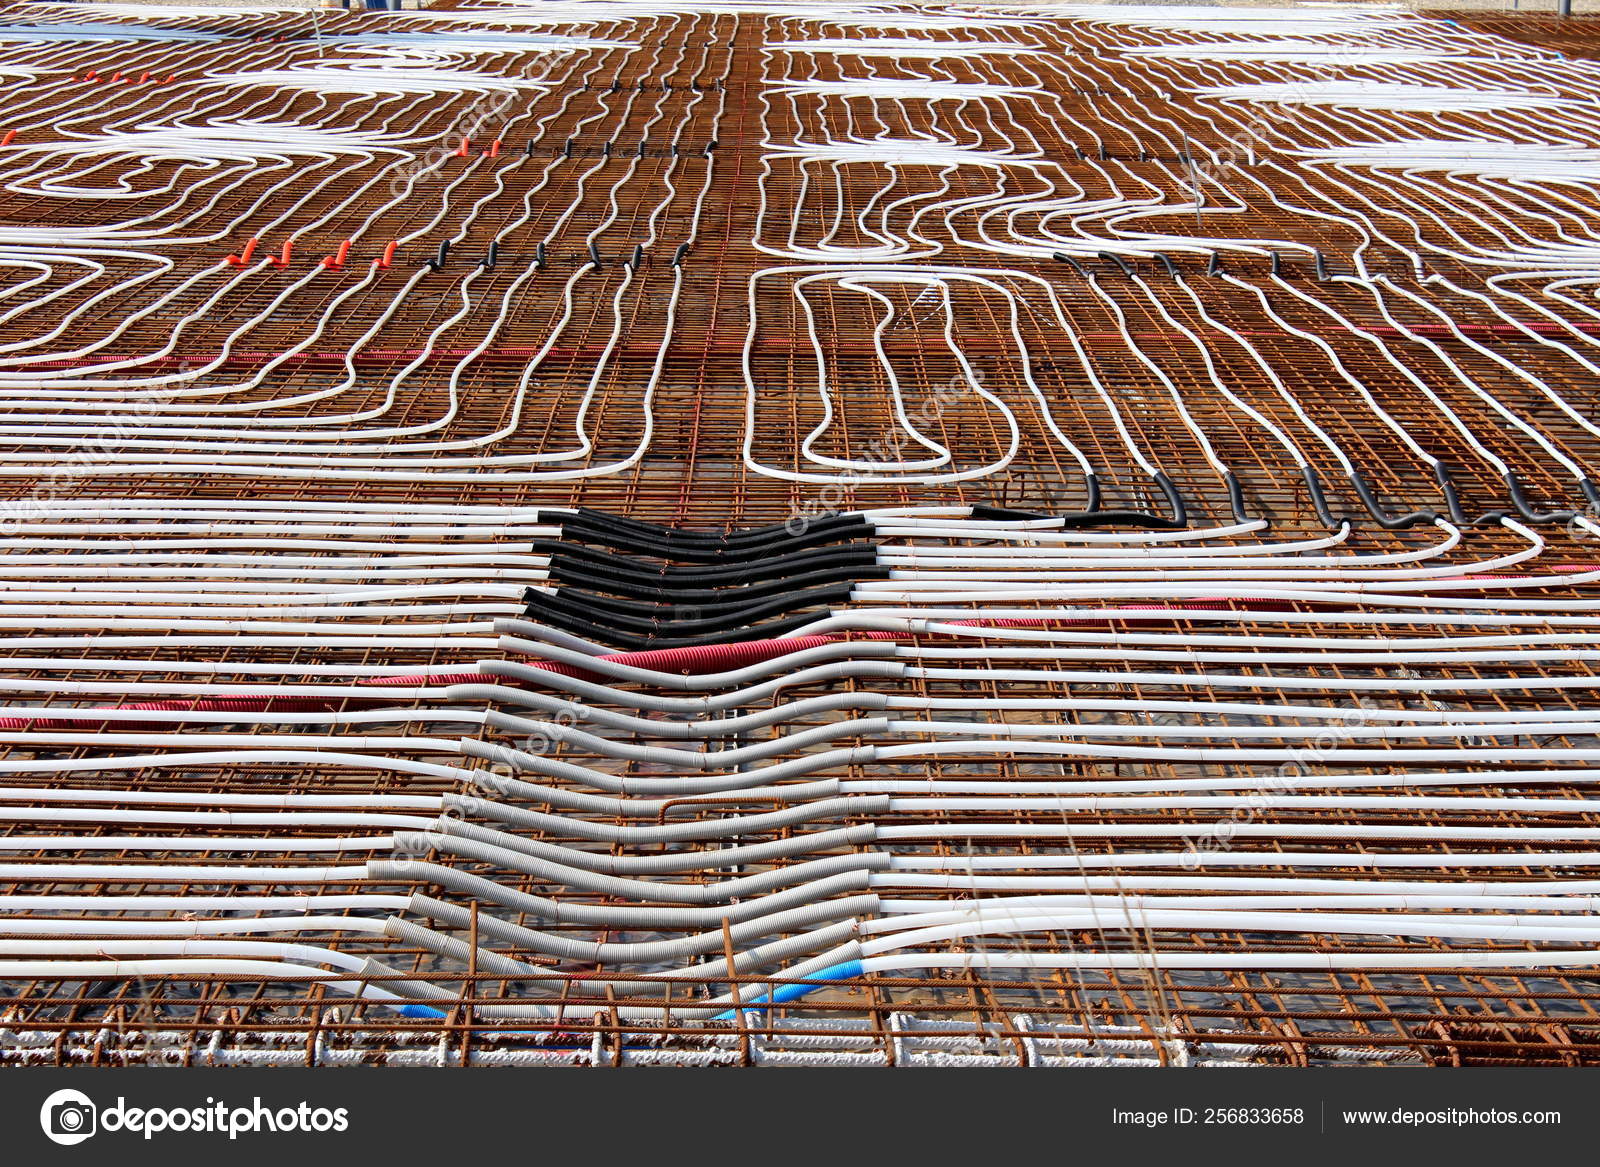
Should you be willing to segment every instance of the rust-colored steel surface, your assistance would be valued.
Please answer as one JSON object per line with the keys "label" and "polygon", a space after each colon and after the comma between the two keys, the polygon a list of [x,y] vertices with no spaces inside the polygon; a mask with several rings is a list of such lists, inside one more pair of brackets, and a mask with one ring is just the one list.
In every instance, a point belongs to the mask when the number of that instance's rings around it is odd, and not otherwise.
{"label": "rust-colored steel surface", "polygon": [[0,1065],[1589,1065],[1600,1062],[1600,831],[1595,622],[1600,619],[1600,79],[1593,22],[1348,10],[641,1],[247,13],[84,4],[0,6]]}

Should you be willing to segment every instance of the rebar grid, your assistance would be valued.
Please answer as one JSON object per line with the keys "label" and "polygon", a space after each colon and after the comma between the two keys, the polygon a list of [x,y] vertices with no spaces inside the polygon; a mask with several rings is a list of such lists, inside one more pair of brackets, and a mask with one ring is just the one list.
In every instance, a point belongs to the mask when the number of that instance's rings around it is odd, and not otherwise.
{"label": "rebar grid", "polygon": [[[8,894],[94,896],[95,909],[25,911],[0,917],[0,956],[33,916],[83,921],[87,941],[123,897],[302,896],[312,889],[265,874],[218,881],[170,876],[172,864],[261,870],[323,860],[315,845],[357,828],[297,823],[279,851],[160,849],[172,825],[67,819],[63,810],[138,810],[149,802],[86,798],[109,784],[187,813],[235,796],[320,796],[319,811],[364,814],[374,797],[474,794],[462,777],[395,766],[415,757],[487,773],[484,757],[450,755],[441,740],[526,748],[527,731],[432,716],[464,702],[430,679],[510,656],[492,623],[519,610],[477,584],[544,581],[531,544],[548,524],[510,509],[584,507],[679,528],[738,530],[841,510],[982,504],[1057,514],[1090,508],[1085,476],[1050,428],[1068,433],[1095,467],[1108,507],[1161,514],[1165,504],[1129,447],[1167,472],[1199,528],[1235,521],[1201,435],[1277,541],[1327,536],[1296,461],[1240,403],[1282,431],[1354,523],[1341,554],[1421,553],[1441,538],[1433,524],[1386,532],[1361,511],[1335,447],[1363,472],[1385,508],[1449,513],[1435,473],[1397,429],[1447,465],[1464,514],[1517,513],[1487,449],[1513,470],[1537,509],[1585,509],[1572,474],[1472,389],[1481,386],[1591,474],[1596,442],[1539,385],[1592,419],[1594,315],[1563,301],[1505,322],[1489,268],[1444,253],[1505,246],[1507,224],[1546,239],[1528,190],[1454,178],[1428,190],[1297,163],[1299,149],[1359,133],[1396,139],[1472,129],[1531,144],[1557,133],[1530,114],[1342,111],[1311,103],[1256,120],[1192,88],[1323,79],[1317,66],[1144,60],[1126,50],[1174,43],[1170,31],[1090,20],[905,33],[942,44],[1004,43],[1040,52],[926,60],[776,51],[779,42],[861,36],[859,27],[814,16],[682,11],[539,28],[634,46],[555,54],[507,47],[459,57],[463,71],[540,82],[485,118],[482,95],[448,91],[426,101],[209,83],[217,75],[316,67],[351,34],[449,35],[494,10],[446,6],[379,26],[356,14],[152,17],[139,23],[216,39],[21,41],[5,60],[37,71],[14,92],[21,150],[0,203],[0,227],[106,230],[148,214],[163,227],[162,260],[108,255],[90,281],[59,264],[28,294],[53,297],[3,324],[4,370],[51,388],[110,378],[102,397],[4,399],[0,422],[11,619],[0,633],[7,689],[5,862],[150,866],[152,875],[8,877]],[[465,925],[430,922],[450,954],[386,932],[338,935],[337,952],[382,967],[299,982],[228,973],[8,981],[0,1059],[15,1064],[1285,1064],[1574,1065],[1600,1062],[1594,967],[1405,970],[1407,957],[1541,951],[1524,940],[1144,928],[1119,919],[975,938],[979,951],[1130,956],[1131,967],[869,973],[775,1006],[762,995],[807,978],[692,969],[739,952],[731,934],[670,976],[663,961],[582,962],[519,949],[487,930],[488,916],[561,939],[611,945],[693,935],[705,928],[598,929],[442,891],[426,879],[332,877],[316,895],[434,896],[469,914]],[[1416,797],[1420,760],[1304,758],[1300,778],[1369,773],[1392,806],[1299,804],[1272,759],[1000,756],[843,761],[806,772],[804,782],[973,782],[1018,807],[845,810],[704,845],[800,842],[824,829],[902,828],[894,854],[972,876],[971,888],[879,891],[906,902],[1010,895],[979,884],[985,857],[1027,874],[1092,872],[1133,896],[1147,877],[1196,875],[1196,845],[1235,825],[1226,847],[1263,879],[1307,876],[1359,885],[1386,854],[1426,860],[1389,876],[1431,886],[1585,880],[1600,864],[1575,832],[1600,828],[1579,769],[1492,756],[1494,749],[1595,750],[1594,734],[1559,728],[1463,743],[1457,778]],[[1282,728],[1249,744],[1290,751],[1334,715],[1224,715],[1206,707],[1247,700],[1337,711],[1366,683],[1382,709],[1456,719],[1534,712],[1587,721],[1593,636],[1558,617],[1520,630],[1551,637],[1539,659],[1476,660],[1417,652],[1351,664],[1311,637],[1450,639],[1473,631],[1376,601],[1220,601],[1199,615],[1091,600],[1093,630],[1129,650],[1088,681],[849,676],[787,685],[763,704],[850,693],[973,705],[906,718],[1125,733],[1128,744],[1157,744],[1156,729]],[[912,217],[918,199],[990,196],[991,170],[804,159],[785,144],[949,136],[990,152],[1030,146],[1088,199],[1148,199],[1138,230],[1229,246],[998,255],[971,220]],[[395,133],[394,156],[244,164],[211,186],[176,158],[149,163],[131,200],[37,193],[38,162],[70,142],[205,116]],[[268,581],[388,586],[408,555],[461,564],[451,603],[354,602],[301,635],[276,613],[175,618],[138,589]],[[794,284],[806,248],[863,249],[920,234],[938,241],[937,265],[1001,273],[991,285],[957,284],[946,310],[915,284],[883,288],[888,307],[838,283]],[[1478,18],[1502,55],[1438,66],[1453,79],[1593,99],[1593,78],[1563,74],[1542,49],[1581,52],[1578,33]],[[1541,554],[1455,596],[1592,603],[1593,542],[1581,524],[1540,524]],[[843,461],[906,458],[890,372],[917,405],[955,384],[917,429],[975,477],[929,484],[891,473],[836,487],[775,477],[815,469],[802,449]],[[1166,784],[1203,780],[1259,793],[1241,823],[1234,804],[1090,805],[1043,809],[1003,783]],[[962,105],[783,92],[784,82],[929,81],[1019,88],[1040,79],[1059,105],[1017,96]],[[1135,636],[1181,644],[1227,633],[1303,640],[1302,659],[1143,662]],[[594,826],[706,822],[782,809],[783,798],[734,792],[640,817],[583,811]],[[681,890],[875,850],[846,836],[789,856],[649,877]],[[619,905],[621,897],[439,852],[429,860],[581,908]],[[527,753],[632,781],[675,773],[559,734]],[[896,643],[983,671],[1011,667],[995,638],[910,631]],[[1284,970],[1161,968],[1153,954],[1294,953],[1305,964]],[[1460,572],[1527,547],[1526,538],[1490,520],[1443,558]],[[735,750],[838,724],[842,710],[815,710],[701,743]],[[27,587],[62,591],[125,552],[124,592],[28,606]],[[304,721],[180,720],[226,691]],[[281,504],[283,514],[185,519],[164,504]],[[434,985],[417,1018],[352,990]],[[572,452],[568,481],[482,462]],[[612,843],[592,854],[628,859],[692,854],[680,845]],[[248,744],[110,743],[174,728]],[[1095,712],[979,706],[1062,698],[1123,704]],[[147,718],[62,719],[66,711],[162,702]],[[1595,211],[1594,185],[1563,189],[1567,230]],[[303,565],[266,576],[276,540],[306,540]],[[131,176],[107,163],[68,175],[108,194]],[[1401,66],[1344,61],[1340,77],[1389,84]],[[1406,45],[1453,34],[1421,21],[1374,36]],[[12,4],[2,22],[71,24],[68,13]],[[1020,427],[1013,457],[1004,413],[974,392],[964,357]],[[593,791],[563,770],[522,777],[571,796]],[[1020,210],[1008,237],[1044,239],[1048,214]],[[237,824],[184,823],[190,843],[237,838]],[[521,822],[514,832],[532,844],[571,846],[570,834]],[[381,699],[349,678],[421,677]],[[286,756],[292,734],[331,740],[322,757]],[[1015,838],[952,838],[940,828],[1016,827]],[[1038,173],[1009,169],[1007,188],[1044,198]],[[1368,227],[1288,211],[1345,205]],[[371,526],[305,504],[403,516]],[[118,845],[21,848],[62,833]],[[872,746],[881,731],[860,730],[820,748]],[[1226,226],[1185,207],[1200,186]],[[1402,208],[1410,223],[1384,237],[1369,227]],[[718,993],[734,994],[731,1019],[704,1015]],[[649,746],[648,733],[610,730],[612,744]],[[1266,536],[1242,531],[1215,541],[1246,550]],[[984,543],[930,535],[923,551]],[[863,592],[848,610],[897,609]],[[553,1004],[554,1018],[494,1011]],[[351,239],[346,264],[314,272]],[[286,267],[261,262],[292,239]]]}

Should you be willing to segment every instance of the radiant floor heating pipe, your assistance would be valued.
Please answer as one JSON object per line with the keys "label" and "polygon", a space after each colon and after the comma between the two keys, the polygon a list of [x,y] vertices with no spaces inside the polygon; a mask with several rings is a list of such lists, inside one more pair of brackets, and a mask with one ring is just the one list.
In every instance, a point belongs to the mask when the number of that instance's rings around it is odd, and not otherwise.
{"label": "radiant floor heating pipe", "polygon": [[[236,553],[249,583],[211,579],[198,587],[133,586],[118,574],[94,576],[104,561],[98,549],[101,537],[127,540],[127,515],[110,512],[103,537],[72,515],[74,535],[96,562],[85,564],[84,579],[105,581],[101,591],[125,607],[128,595],[158,602],[133,606],[146,609],[147,619],[176,626],[249,613],[264,625],[282,616],[330,616],[339,611],[379,621],[402,614],[461,613],[459,602],[434,606],[430,601],[470,594],[490,600],[480,607],[497,618],[477,624],[478,637],[442,635],[437,646],[455,645],[464,651],[492,645],[521,657],[487,665],[486,679],[524,683],[533,678],[536,688],[479,682],[434,686],[419,676],[419,686],[451,703],[438,708],[305,713],[169,710],[157,715],[192,721],[239,719],[260,725],[461,722],[532,734],[558,734],[608,757],[650,759],[687,772],[660,779],[626,779],[494,745],[410,736],[363,739],[346,735],[275,733],[273,746],[262,747],[260,734],[116,732],[111,724],[125,715],[150,719],[151,711],[74,709],[64,716],[103,718],[102,746],[114,749],[223,746],[215,758],[229,761],[397,766],[410,773],[460,781],[466,791],[483,787],[483,771],[400,757],[412,751],[465,757],[510,765],[515,773],[531,769],[604,792],[584,795],[566,788],[539,788],[518,778],[494,779],[487,787],[520,800],[546,800],[553,811],[622,813],[633,818],[661,813],[668,801],[693,808],[695,798],[725,789],[758,789],[792,805],[776,814],[809,813],[831,797],[851,804],[816,812],[872,815],[914,812],[927,802],[952,812],[1020,809],[1023,803],[1061,812],[1146,801],[1168,807],[1233,807],[1229,783],[1215,779],[1104,783],[1101,791],[1082,782],[997,783],[983,778],[934,782],[861,779],[788,782],[847,758],[858,761],[952,754],[1017,756],[1234,756],[1271,761],[1286,752],[1251,745],[1197,746],[1194,741],[1248,742],[1253,737],[1292,740],[1323,732],[1321,726],[1269,727],[1216,725],[1214,714],[1235,711],[1246,718],[1285,715],[1334,721],[1354,716],[1360,707],[1306,706],[1303,710],[1266,701],[1162,703],[1162,712],[1212,714],[1203,725],[1022,724],[866,719],[797,731],[755,747],[705,751],[632,745],[548,722],[492,711],[463,710],[458,703],[500,699],[515,705],[538,702],[541,687],[704,717],[769,699],[779,689],[811,677],[941,675],[949,680],[1051,678],[1062,674],[1037,666],[1067,659],[1179,658],[1204,668],[1196,673],[1172,673],[1164,681],[1210,688],[1229,683],[1230,676],[1208,668],[1236,657],[1304,667],[1318,662],[1380,663],[1422,646],[1417,639],[1375,640],[1364,636],[1330,642],[1327,637],[1281,637],[1271,643],[1256,635],[1206,637],[1210,644],[1197,652],[1188,634],[1181,652],[1161,648],[1165,633],[1115,635],[1063,631],[1104,611],[1103,605],[1130,599],[1214,603],[1217,598],[1273,603],[1377,604],[1392,613],[1318,613],[1309,618],[1293,611],[1247,613],[1224,606],[1200,609],[1203,617],[1248,625],[1252,618],[1330,620],[1359,626],[1392,622],[1437,624],[1440,627],[1586,627],[1594,618],[1583,601],[1527,599],[1526,589],[1586,584],[1594,572],[1584,566],[1525,578],[1471,579],[1535,559],[1544,541],[1536,531],[1515,519],[1503,522],[1526,547],[1479,563],[1427,563],[1448,555],[1459,544],[1459,529],[1437,518],[1444,541],[1422,549],[1361,558],[1318,554],[1336,545],[1349,526],[1330,525],[1337,534],[1320,541],[1292,541],[1284,547],[1238,541],[1262,530],[1259,522],[1243,522],[1225,532],[1223,543],[1211,548],[1202,545],[1207,532],[1152,531],[1140,536],[1063,530],[1057,521],[985,520],[978,513],[915,514],[861,516],[871,535],[910,542],[881,544],[875,561],[895,574],[889,580],[857,584],[850,597],[851,605],[896,602],[920,605],[898,611],[847,608],[794,630],[796,648],[735,671],[685,678],[681,674],[637,666],[607,652],[608,647],[522,618],[520,603],[497,604],[502,598],[521,601],[527,577],[548,578],[549,557],[528,547],[505,553],[498,542],[484,542],[492,557],[517,556],[515,584],[430,582],[453,562],[444,543],[437,550],[438,565],[395,564],[395,587],[373,587],[313,580],[283,554],[284,544],[313,543],[314,523],[294,525],[293,534],[251,536],[257,512],[209,517],[233,528],[195,546],[204,562]],[[475,796],[459,796],[493,827],[432,815],[455,805],[456,796],[329,796],[339,809],[315,809],[305,796],[264,796],[274,808],[189,810],[56,808],[14,820],[59,824],[354,828],[375,831],[371,836],[242,835],[229,841],[214,836],[13,836],[37,845],[77,846],[80,849],[304,852],[393,850],[403,840],[436,855],[443,848],[516,871],[532,869],[555,881],[679,907],[619,907],[590,911],[573,904],[513,893],[495,883],[427,861],[408,869],[445,880],[447,886],[501,907],[544,913],[552,920],[628,925],[650,920],[657,926],[706,928],[705,936],[662,944],[597,946],[488,919],[491,936],[512,945],[603,963],[677,958],[721,951],[725,936],[714,926],[730,913],[715,904],[753,890],[760,898],[741,901],[733,924],[741,942],[819,925],[745,952],[741,967],[767,967],[797,955],[812,954],[788,973],[823,981],[880,971],[948,965],[975,967],[1371,967],[1373,957],[1311,956],[1303,953],[1076,952],[1068,954],[903,952],[902,949],[990,935],[1103,929],[1221,931],[1282,929],[1287,932],[1503,940],[1521,938],[1545,943],[1592,940],[1584,920],[1595,887],[1582,881],[1479,884],[1479,895],[1454,886],[1393,880],[1235,877],[1204,873],[1184,876],[1139,876],[1141,867],[1171,865],[1171,854],[1058,855],[1060,875],[1039,875],[1040,856],[1027,860],[1028,875],[1015,870],[1017,860],[1000,854],[937,860],[915,852],[900,853],[892,845],[897,838],[927,839],[931,830],[951,836],[1003,838],[1009,833],[1054,834],[1063,839],[1203,832],[1205,823],[1173,823],[1170,831],[1134,826],[1124,831],[1062,823],[1053,833],[1048,826],[998,827],[989,821],[943,823],[938,828],[865,824],[808,833],[783,841],[660,856],[611,855],[532,840],[505,829],[538,825],[580,840],[673,838],[686,841],[758,829],[755,823],[715,819],[664,824],[665,836],[609,834],[652,831],[651,826],[609,828],[582,818],[533,811]],[[289,942],[224,939],[233,934],[378,933],[401,936],[454,959],[467,956],[460,942],[393,914],[386,918],[318,914],[336,908],[418,913],[426,920],[459,930],[462,910],[423,895],[219,897],[229,905],[257,902],[262,907],[300,908],[302,916],[233,921],[108,920],[106,940],[74,941],[51,937],[85,927],[84,919],[29,919],[24,929],[39,938],[16,941],[11,955],[49,960],[17,959],[0,966],[0,976],[194,974],[251,970],[264,976],[318,980],[329,969],[381,974],[383,969],[336,951]],[[4,866],[5,879],[145,878],[154,875],[248,884],[266,882],[315,883],[368,877],[382,883],[407,869],[388,860],[370,860],[365,867],[230,867],[213,861],[191,866],[33,863]],[[1382,709],[1371,719],[1419,723],[1345,726],[1349,739],[1521,736],[1523,733],[1586,733],[1593,721],[1575,710],[1491,713]],[[1533,846],[1583,842],[1590,828],[1463,827],[1253,824],[1254,833],[1287,838],[1451,838],[1458,842],[1520,840]],[[1427,647],[1441,661],[1479,656],[1510,663],[1519,653],[1532,663],[1587,659],[1580,631],[1437,636]],[[1510,674],[1476,681],[1384,678],[1368,684],[1355,679],[1247,675],[1232,677],[1238,688],[1249,691],[1302,688],[1446,693],[1463,690],[1560,688],[1560,682]],[[1279,806],[1403,808],[1414,798],[1442,809],[1584,813],[1582,800],[1417,795],[1276,795]],[[1300,785],[1324,790],[1360,789],[1364,786],[1496,785],[1500,780],[1586,784],[1589,770],[1545,769],[1536,771],[1445,771],[1437,774],[1315,776]],[[891,317],[891,303],[878,288],[897,283],[933,291],[948,341],[953,332],[952,285],[972,281],[968,268],[945,273],[919,268],[908,280],[883,269],[839,268],[819,271],[816,278],[868,296],[884,306],[880,336]],[[1424,955],[1384,955],[1385,967],[1551,968],[1592,963],[1592,951],[1546,946],[1532,951],[1458,949]],[[639,879],[622,873],[657,874],[769,857],[801,857],[809,850],[874,842],[869,852],[799,862],[758,876],[735,877],[708,886]],[[1329,752],[1328,761],[1475,764],[1508,761],[1524,752],[1553,759],[1551,751],[1519,751],[1498,745],[1367,751],[1346,746]],[[205,764],[206,754],[107,754],[93,759],[6,763],[9,773],[86,772],[132,767]],[[96,587],[77,587],[57,602],[44,572],[40,588],[11,586],[13,600],[32,604],[21,618],[30,622],[82,620],[94,607]],[[1060,888],[1063,894],[953,901],[885,901],[869,888],[941,887],[962,891]],[[1452,854],[1449,864],[1466,870],[1474,867],[1565,865],[1592,862],[1588,853],[1541,851]],[[804,700],[771,713],[718,718],[699,724],[665,720],[651,726],[672,727],[671,737],[723,738],[731,722],[774,726],[806,714]],[[1199,869],[1255,866],[1347,866],[1351,856],[1316,853],[1207,855],[1198,862]],[[813,42],[809,49],[917,61],[922,42],[878,36],[841,42]],[[874,745],[780,761],[802,743],[819,745],[836,736],[863,737],[907,733],[948,739],[902,746]],[[373,534],[396,528],[381,515],[330,516],[324,543],[363,553],[347,537],[364,529]],[[881,85],[863,95],[878,101],[936,100],[985,101],[999,96],[968,91],[958,98],[932,83],[918,94]],[[1013,38],[1002,44],[973,47],[966,56],[1000,53],[1025,68],[1034,51],[1022,43],[1023,32],[1002,22],[983,27]],[[858,701],[865,707],[935,710],[940,699],[851,694],[848,701],[821,699],[831,711]],[[905,662],[961,656],[964,652],[987,661],[1006,657],[1029,663],[1024,670],[966,667],[934,671]],[[885,146],[881,138],[862,141],[864,162],[895,152],[914,166],[916,157],[937,157],[921,142]],[[1236,395],[1231,405],[1270,432],[1298,466],[1307,460],[1294,440]],[[1374,869],[1440,866],[1440,858],[1403,852],[1368,853],[1367,862]],[[218,903],[215,897],[149,896],[128,903],[173,912]],[[548,541],[565,535],[558,513],[544,530],[539,516],[518,516],[516,521],[534,530],[489,530]],[[1047,708],[1076,712],[1118,712],[1129,702],[1057,698]],[[85,898],[69,895],[13,897],[21,910],[25,904],[55,910],[84,909]],[[463,515],[440,515],[432,529],[420,524],[398,525],[409,537],[446,535],[460,530]],[[1519,428],[1533,443],[1582,480],[1583,469],[1526,422]],[[1009,298],[1015,312],[1025,300],[1009,287],[1016,274],[978,275],[988,293]],[[7,735],[39,746],[82,740],[77,734],[20,729]],[[1057,737],[1178,739],[1174,746],[1109,746]],[[596,706],[588,713],[614,728],[647,733],[636,718]],[[115,788],[72,791],[72,802],[141,801]],[[1365,55],[1398,63],[1431,67],[1435,57],[1399,49]],[[1008,609],[998,605],[1070,598],[1084,603],[1084,608]],[[706,696],[650,699],[617,683],[669,691],[705,690]],[[812,480],[832,483],[881,466],[837,465]],[[1102,669],[1073,675],[1084,681],[1125,682],[1142,674]],[[282,562],[284,583],[267,586],[253,570],[261,562]],[[169,449],[183,449],[184,440],[217,436],[164,428],[161,443]],[[1205,437],[1169,381],[1175,409],[1205,449]],[[118,551],[131,558],[128,574],[150,581],[150,563],[138,551]],[[392,625],[368,639],[393,646],[412,645],[417,639],[394,632]],[[806,644],[806,639],[850,635],[852,627],[889,637]],[[954,465],[956,452],[931,445],[910,427],[936,463]],[[926,643],[941,636],[996,642],[965,649]],[[1151,475],[1159,472],[1122,428],[1127,451]],[[1380,915],[1327,914],[1325,909],[1362,906],[1392,909]],[[83,375],[24,375],[49,384],[86,384]],[[552,1016],[549,1005],[510,1006],[505,1015]],[[1088,480],[1095,472],[1062,431],[1056,431]],[[145,516],[157,531],[178,533],[160,507]],[[997,712],[1027,699],[961,702],[964,709],[993,707]],[[1483,917],[1455,912],[1495,897],[1497,911]],[[209,667],[245,677],[260,669],[243,661]],[[727,963],[689,966],[687,973],[714,980]],[[78,956],[163,956],[161,960],[77,961]],[[1570,761],[1593,760],[1596,751],[1582,748],[1557,752]],[[22,395],[57,409],[78,399]],[[1475,599],[1458,593],[1522,592],[1523,597]],[[1309,418],[1305,405],[1278,386],[1300,418]],[[1170,896],[1172,890],[1206,890],[1204,900]],[[971,571],[981,570],[986,585],[975,600]],[[236,691],[238,686],[192,686],[198,693]],[[421,982],[410,982],[404,992],[436,996]],[[699,1011],[714,1014],[732,999],[722,996]],[[58,690],[69,699],[91,692],[68,684]],[[357,694],[360,684],[333,687],[328,695]],[[371,986],[358,991],[389,1000],[391,990]],[[1013,420],[1015,415],[999,397],[985,399]],[[337,78],[307,77],[312,86],[337,86]],[[1213,900],[1210,893],[1227,888],[1247,894]],[[1100,398],[1114,419],[1119,407],[1109,393]],[[1158,898],[1130,892],[1129,884],[1162,892]],[[1451,914],[1395,914],[1409,906]],[[371,675],[372,669],[326,671],[347,676]],[[1224,587],[1218,577],[1261,581]],[[990,546],[979,548],[950,540],[986,539]],[[1117,254],[1134,254],[1111,240],[1100,241]],[[704,551],[691,540],[666,549]],[[1212,18],[1202,12],[1188,20],[1192,29]],[[1113,309],[1116,301],[1096,283],[1094,290]],[[1052,238],[1044,246],[1071,246],[1068,236]],[[859,27],[897,17],[857,18]],[[1006,551],[1008,537],[1032,544]],[[731,788],[716,772],[735,769]],[[627,1016],[651,1016],[650,1009],[622,1010]],[[915,635],[922,642],[915,648],[896,642]],[[1150,200],[1115,203],[1132,211]],[[965,166],[969,155],[953,154],[947,160]],[[1484,396],[1477,382],[1464,378],[1467,389]],[[29,537],[12,541],[25,556]],[[1048,301],[1049,289],[1024,293]],[[814,456],[818,434],[802,449]],[[1252,52],[1235,50],[1232,59],[1250,59]],[[117,667],[137,671],[139,662],[121,662]],[[1114,868],[1111,877],[1083,873]],[[982,227],[978,238],[1001,239]],[[1142,292],[1153,297],[1152,286],[1141,279]],[[380,751],[364,757],[349,747]],[[1342,448],[1323,435],[1338,458]],[[1002,735],[986,739],[975,727]],[[1212,465],[1222,475],[1228,468],[1214,459]],[[23,708],[14,711],[22,719],[34,716]],[[1375,399],[1367,398],[1374,411],[1384,413]],[[1087,572],[1094,583],[1075,583]],[[247,457],[226,464],[251,465]]]}

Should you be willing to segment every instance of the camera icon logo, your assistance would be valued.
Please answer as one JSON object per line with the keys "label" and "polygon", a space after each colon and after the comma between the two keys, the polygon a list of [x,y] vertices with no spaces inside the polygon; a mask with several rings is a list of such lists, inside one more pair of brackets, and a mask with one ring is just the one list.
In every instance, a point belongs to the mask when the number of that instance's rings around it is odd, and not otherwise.
{"label": "camera icon logo", "polygon": [[46,1136],[57,1145],[72,1146],[85,1141],[97,1132],[98,1107],[84,1094],[74,1089],[61,1089],[47,1096],[40,1109],[40,1124]]}

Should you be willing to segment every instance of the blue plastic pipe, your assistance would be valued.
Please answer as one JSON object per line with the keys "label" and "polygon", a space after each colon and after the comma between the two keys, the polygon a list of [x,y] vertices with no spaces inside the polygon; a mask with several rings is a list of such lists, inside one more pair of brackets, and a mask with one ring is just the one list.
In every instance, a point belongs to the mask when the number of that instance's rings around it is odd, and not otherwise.
{"label": "blue plastic pipe", "polygon": [[858,959],[825,968],[806,975],[807,982],[781,986],[769,996],[763,993],[749,1002],[742,1002],[738,1011],[730,1010],[716,1016],[713,1020],[735,1020],[738,1012],[754,1010],[799,999],[826,986],[822,983],[851,979],[863,975],[864,968]]}

